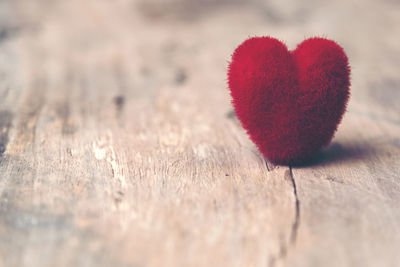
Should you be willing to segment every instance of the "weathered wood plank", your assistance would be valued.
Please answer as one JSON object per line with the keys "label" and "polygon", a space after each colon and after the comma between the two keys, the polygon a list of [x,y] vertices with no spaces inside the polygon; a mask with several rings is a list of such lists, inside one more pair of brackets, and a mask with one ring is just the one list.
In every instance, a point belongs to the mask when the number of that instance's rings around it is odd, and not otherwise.
{"label": "weathered wood plank", "polygon": [[[2,1],[4,15],[0,20],[0,110],[0,266],[362,266],[395,266],[399,261],[400,234],[399,228],[400,210],[396,205],[400,197],[400,125],[396,67],[398,63],[398,29],[389,26],[399,24],[400,15],[395,2],[362,2],[333,1],[327,6],[309,0],[302,4],[252,1],[127,1],[18,1]],[[340,42],[348,52],[353,69],[352,96],[349,109],[332,145],[307,166],[279,167],[265,162],[233,116],[225,80],[226,62],[236,45],[248,36],[269,34],[285,39],[291,48],[305,36],[324,33]]]}
{"label": "weathered wood plank", "polygon": [[[301,225],[299,229],[298,248],[302,254],[295,256],[290,260],[293,266],[313,266],[324,265],[328,258],[333,266],[397,266],[400,261],[398,250],[400,246],[400,236],[399,227],[400,211],[398,207],[400,192],[399,176],[400,172],[398,143],[400,134],[400,127],[391,123],[380,121],[349,112],[331,147],[326,150],[318,162],[311,166],[293,169],[293,174],[297,182],[298,194],[301,205]],[[307,243],[315,244],[311,247]]]}

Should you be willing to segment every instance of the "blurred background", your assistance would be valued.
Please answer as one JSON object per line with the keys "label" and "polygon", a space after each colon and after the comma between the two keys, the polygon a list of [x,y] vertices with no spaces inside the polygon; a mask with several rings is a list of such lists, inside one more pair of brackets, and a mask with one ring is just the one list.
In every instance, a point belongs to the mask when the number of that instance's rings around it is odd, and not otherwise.
{"label": "blurred background", "polygon": [[[397,266],[399,259],[399,190],[400,60],[400,0],[392,0],[153,0],[0,0],[0,266],[286,266],[320,266]],[[351,68],[351,96],[348,110],[330,149],[318,164],[303,168],[276,167],[268,163],[258,152],[234,118],[226,79],[227,66],[234,49],[247,38],[266,35],[285,41],[290,50],[307,37],[320,36],[335,40],[343,47],[349,57]],[[297,191],[301,202],[298,206]]]}
{"label": "blurred background", "polygon": [[[83,65],[85,60],[88,68],[96,72],[124,71],[129,77],[128,82],[136,86],[127,86],[136,95],[155,96],[167,87],[186,88],[189,95],[192,91],[219,91],[208,101],[226,104],[229,100],[226,93],[226,67],[233,50],[248,37],[268,35],[278,38],[286,43],[291,50],[306,37],[319,36],[333,39],[343,46],[349,57],[352,70],[352,93],[350,110],[384,117],[389,120],[399,120],[400,102],[398,66],[400,61],[399,45],[400,35],[400,2],[396,0],[343,0],[327,1],[307,0],[299,1],[281,0],[277,1],[265,0],[123,0],[108,1],[104,0],[67,1],[45,0],[0,0],[0,29],[2,38],[11,37],[20,31],[24,31],[24,36],[36,49],[30,57],[40,57],[40,67],[54,80],[68,68],[73,69],[75,64]],[[377,105],[381,108],[374,110],[369,108]]]}

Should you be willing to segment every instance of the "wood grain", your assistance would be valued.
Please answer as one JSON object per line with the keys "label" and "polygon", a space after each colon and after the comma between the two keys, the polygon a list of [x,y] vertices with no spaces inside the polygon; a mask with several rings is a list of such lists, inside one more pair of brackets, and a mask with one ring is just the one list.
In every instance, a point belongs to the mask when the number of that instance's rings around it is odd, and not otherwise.
{"label": "wood grain", "polygon": [[[0,266],[344,266],[398,266],[400,242],[400,101],[398,67],[399,62],[400,10],[397,1],[332,1],[325,3],[309,0],[300,3],[289,1],[261,1],[149,0],[87,1],[5,0],[0,2]],[[352,67],[352,95],[347,113],[331,145],[306,166],[275,166],[264,160],[233,116],[226,84],[226,66],[233,49],[248,36],[266,34],[282,38],[291,49],[306,36],[322,35],[337,40],[348,53]]]}

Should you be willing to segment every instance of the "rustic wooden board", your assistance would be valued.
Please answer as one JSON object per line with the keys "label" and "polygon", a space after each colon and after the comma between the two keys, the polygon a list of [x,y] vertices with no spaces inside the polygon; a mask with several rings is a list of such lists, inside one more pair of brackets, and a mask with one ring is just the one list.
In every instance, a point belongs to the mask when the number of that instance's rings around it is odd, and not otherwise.
{"label": "rustic wooden board", "polygon": [[[0,266],[319,266],[399,266],[400,258],[400,106],[398,67],[400,60],[400,7],[396,1],[332,1],[324,3],[314,1],[290,2],[178,0],[118,1],[90,0],[86,1],[4,0],[0,2]],[[309,165],[296,167],[274,166],[263,159],[233,116],[226,84],[226,66],[233,49],[248,36],[266,34],[281,38],[292,48],[306,36],[322,35],[337,40],[348,53],[352,67],[352,96],[347,113],[332,144]]]}

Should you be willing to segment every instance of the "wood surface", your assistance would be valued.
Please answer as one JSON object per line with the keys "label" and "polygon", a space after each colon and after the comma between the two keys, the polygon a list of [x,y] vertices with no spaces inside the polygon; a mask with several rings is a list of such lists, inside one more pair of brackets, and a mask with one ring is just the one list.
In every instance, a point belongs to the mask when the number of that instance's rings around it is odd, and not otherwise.
{"label": "wood surface", "polygon": [[[400,3],[394,0],[339,1],[149,0],[134,1],[126,0],[0,0],[0,266],[166,266],[289,266],[310,267],[331,266],[400,267],[400,60]],[[338,41],[348,54],[352,68],[351,100],[345,117],[332,143],[309,164],[295,167],[275,166],[265,160],[250,141],[233,114],[226,82],[227,63],[234,48],[248,36],[270,35],[284,40],[291,49],[306,37],[323,36]]]}

